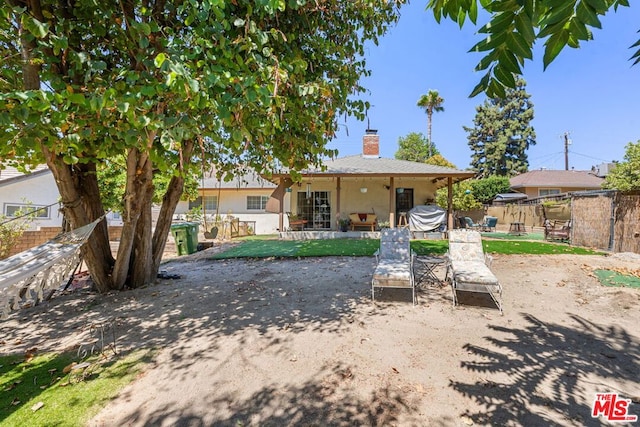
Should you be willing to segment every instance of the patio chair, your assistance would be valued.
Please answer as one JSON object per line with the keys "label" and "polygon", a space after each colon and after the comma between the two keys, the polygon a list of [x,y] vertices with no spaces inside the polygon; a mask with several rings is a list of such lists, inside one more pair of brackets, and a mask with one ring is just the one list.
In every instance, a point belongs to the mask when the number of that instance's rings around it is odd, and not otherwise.
{"label": "patio chair", "polygon": [[377,264],[373,274],[372,283],[372,300],[375,300],[375,288],[406,288],[412,290],[412,299],[414,306],[416,302],[415,291],[415,283],[413,271],[413,263],[414,255],[410,248],[410,230],[407,228],[390,228],[381,230],[380,248],[375,253]]}
{"label": "patio chair", "polygon": [[470,217],[466,217],[465,215],[464,219],[466,228],[469,229],[480,229],[482,224],[474,223],[473,221]]}
{"label": "patio chair", "polygon": [[451,281],[454,308],[458,303],[457,292],[477,292],[489,294],[502,315],[502,287],[490,269],[492,258],[483,252],[480,232],[475,230],[457,229],[448,231],[449,245],[449,250],[446,256],[447,268],[446,279]]}
{"label": "patio chair", "polygon": [[544,240],[549,240],[570,241],[571,221],[556,221],[552,222],[547,219],[544,223]]}
{"label": "patio chair", "polygon": [[496,226],[498,221],[498,217],[486,216],[483,222],[480,227],[481,231],[486,232],[496,231]]}

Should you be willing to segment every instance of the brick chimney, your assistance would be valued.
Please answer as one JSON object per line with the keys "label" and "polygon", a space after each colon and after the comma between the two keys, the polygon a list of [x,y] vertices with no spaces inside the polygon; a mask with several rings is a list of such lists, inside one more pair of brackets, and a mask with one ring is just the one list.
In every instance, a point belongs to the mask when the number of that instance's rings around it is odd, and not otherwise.
{"label": "brick chimney", "polygon": [[365,134],[363,137],[363,158],[379,158],[379,136],[376,129],[366,129]]}

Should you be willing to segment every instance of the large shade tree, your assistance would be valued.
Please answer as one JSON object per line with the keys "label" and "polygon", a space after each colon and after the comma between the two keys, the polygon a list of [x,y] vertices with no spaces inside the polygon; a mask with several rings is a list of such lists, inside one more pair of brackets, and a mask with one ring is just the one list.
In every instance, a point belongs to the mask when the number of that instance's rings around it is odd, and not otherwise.
{"label": "large shade tree", "polygon": [[[221,174],[243,165],[265,173],[284,165],[294,171],[318,163],[323,156],[336,154],[325,146],[336,130],[337,114],[363,116],[364,105],[354,96],[363,90],[358,79],[368,73],[363,57],[365,42],[375,42],[397,18],[400,1],[277,0],[224,2],[213,0],[191,2],[175,0],[122,1],[118,2],[31,0],[5,0],[0,10],[0,154],[1,162],[24,165],[46,163],[53,173],[61,195],[65,215],[76,228],[104,215],[97,172],[104,161],[122,162],[126,175],[122,203],[123,235],[116,258],[112,256],[105,222],[96,227],[83,254],[99,291],[141,286],[155,278],[169,231],[170,220],[183,189],[185,178],[201,169],[200,161],[212,162]],[[152,230],[151,208],[156,182],[159,175],[171,176],[163,197],[158,222]]]}
{"label": "large shade tree", "polygon": [[[486,36],[470,49],[485,54],[476,67],[476,71],[484,71],[484,75],[472,92],[472,96],[484,92],[490,97],[504,97],[506,87],[516,87],[515,75],[522,75],[522,69],[525,60],[533,60],[533,46],[538,42],[544,42],[543,64],[545,68],[558,56],[565,47],[578,48],[581,42],[591,40],[593,28],[601,28],[600,18],[612,10],[617,11],[620,6],[629,6],[628,0],[526,0],[522,1],[506,0],[485,1],[430,0],[426,8],[432,11],[438,23],[443,18],[448,18],[463,26],[467,19],[476,24],[479,14],[479,6],[489,13],[490,20],[477,31]],[[640,40],[631,47],[636,48],[632,58],[636,64],[640,61]]]}
{"label": "large shade tree", "polygon": [[444,107],[441,105],[444,103],[444,99],[439,95],[438,91],[430,89],[428,93],[420,97],[417,103],[418,106],[424,109],[427,115],[427,137],[429,144],[428,151],[429,157],[434,154],[438,154],[432,152],[432,118],[434,112],[440,112],[444,111]]}
{"label": "large shade tree", "polygon": [[531,145],[535,145],[535,132],[531,124],[534,115],[533,106],[529,95],[526,91],[526,84],[523,79],[518,79],[517,85],[515,89],[508,88],[504,98],[487,98],[484,103],[476,108],[476,114],[473,127],[463,127],[468,134],[468,144],[472,152],[471,167],[476,171],[479,178],[484,178],[495,175],[502,176],[510,176],[528,171],[528,158],[526,152]]}

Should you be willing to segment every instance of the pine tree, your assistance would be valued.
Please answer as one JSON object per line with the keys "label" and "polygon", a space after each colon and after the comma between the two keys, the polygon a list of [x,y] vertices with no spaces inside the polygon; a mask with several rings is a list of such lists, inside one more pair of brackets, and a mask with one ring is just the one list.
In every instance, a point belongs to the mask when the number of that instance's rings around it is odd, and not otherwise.
{"label": "pine tree", "polygon": [[477,172],[480,178],[496,175],[501,176],[511,176],[528,171],[528,161],[526,151],[530,146],[535,145],[535,132],[530,123],[534,116],[533,105],[526,90],[526,82],[522,79],[518,79],[515,88],[506,90],[505,98],[489,98],[481,105],[476,108],[476,115],[474,119],[474,128],[463,127],[468,134],[468,144],[472,151],[471,167]]}

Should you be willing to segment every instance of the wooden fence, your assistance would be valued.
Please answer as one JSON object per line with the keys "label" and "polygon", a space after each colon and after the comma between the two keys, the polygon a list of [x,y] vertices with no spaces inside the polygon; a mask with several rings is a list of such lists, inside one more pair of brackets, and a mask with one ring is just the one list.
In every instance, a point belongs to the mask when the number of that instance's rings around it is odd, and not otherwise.
{"label": "wooden fence", "polygon": [[572,244],[617,252],[631,252],[640,253],[640,192],[630,192],[624,193],[613,191],[575,192],[572,197]]}

